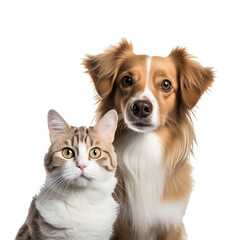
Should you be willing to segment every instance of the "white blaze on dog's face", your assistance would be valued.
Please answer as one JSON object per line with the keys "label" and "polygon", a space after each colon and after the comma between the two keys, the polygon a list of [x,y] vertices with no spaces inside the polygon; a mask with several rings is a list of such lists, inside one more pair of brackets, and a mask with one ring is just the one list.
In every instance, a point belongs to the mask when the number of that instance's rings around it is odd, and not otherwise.
{"label": "white blaze on dog's face", "polygon": [[167,117],[169,117],[174,111],[178,88],[176,68],[172,60],[168,58],[155,57],[151,57],[144,55],[134,55],[124,60],[116,78],[116,91],[114,101],[117,108],[121,110],[124,120],[128,127],[134,131],[141,132],[151,131],[157,129],[160,125],[164,125]]}

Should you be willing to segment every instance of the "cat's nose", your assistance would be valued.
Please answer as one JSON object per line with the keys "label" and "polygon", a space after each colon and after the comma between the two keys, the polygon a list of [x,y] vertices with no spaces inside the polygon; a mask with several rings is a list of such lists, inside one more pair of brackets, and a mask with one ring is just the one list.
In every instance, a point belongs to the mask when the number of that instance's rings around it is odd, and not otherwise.
{"label": "cat's nose", "polygon": [[81,164],[77,165],[77,167],[79,167],[83,172],[84,168],[86,168],[88,166]]}

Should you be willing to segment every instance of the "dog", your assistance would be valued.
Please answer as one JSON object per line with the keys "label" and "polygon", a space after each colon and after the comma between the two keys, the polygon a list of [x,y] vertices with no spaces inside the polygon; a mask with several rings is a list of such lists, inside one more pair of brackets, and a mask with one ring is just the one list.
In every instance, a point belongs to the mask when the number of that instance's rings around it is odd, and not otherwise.
{"label": "dog", "polygon": [[195,135],[191,118],[191,111],[197,103],[201,96],[212,84],[214,80],[214,72],[212,68],[202,66],[189,55],[185,48],[177,47],[166,57],[139,55],[134,54],[132,44],[123,38],[117,45],[111,46],[102,53],[97,55],[86,55],[83,63],[94,84],[97,93],[98,105],[95,118],[100,119],[109,109],[116,109],[119,115],[119,121],[114,143],[118,159],[118,185],[115,191],[116,197],[120,204],[120,211],[116,224],[113,239],[130,240],[182,240],[188,238],[182,221],[193,186],[192,169],[189,159],[192,152]]}

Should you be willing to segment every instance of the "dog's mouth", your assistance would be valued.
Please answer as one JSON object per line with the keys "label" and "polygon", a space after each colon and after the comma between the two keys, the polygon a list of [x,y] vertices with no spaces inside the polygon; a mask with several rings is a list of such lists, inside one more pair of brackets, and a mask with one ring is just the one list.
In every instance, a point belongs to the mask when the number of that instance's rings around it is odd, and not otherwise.
{"label": "dog's mouth", "polygon": [[153,126],[149,123],[143,122],[135,122],[131,124],[135,125],[134,126],[143,128],[145,127],[149,127]]}
{"label": "dog's mouth", "polygon": [[128,127],[129,128],[134,131],[137,132],[148,132],[156,129],[156,128],[150,121],[142,120],[133,120],[125,119],[125,122]]}

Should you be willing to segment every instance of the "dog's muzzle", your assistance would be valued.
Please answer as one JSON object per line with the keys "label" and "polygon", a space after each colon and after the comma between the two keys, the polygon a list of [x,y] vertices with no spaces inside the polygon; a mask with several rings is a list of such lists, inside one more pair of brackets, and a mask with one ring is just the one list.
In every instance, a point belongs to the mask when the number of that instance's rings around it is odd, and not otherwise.
{"label": "dog's muzzle", "polygon": [[129,128],[137,132],[143,132],[150,131],[157,128],[156,127],[152,120],[153,110],[153,106],[151,102],[147,100],[135,100],[135,101],[131,103],[128,109],[125,121]]}

